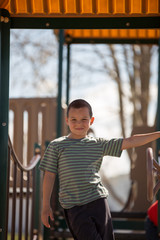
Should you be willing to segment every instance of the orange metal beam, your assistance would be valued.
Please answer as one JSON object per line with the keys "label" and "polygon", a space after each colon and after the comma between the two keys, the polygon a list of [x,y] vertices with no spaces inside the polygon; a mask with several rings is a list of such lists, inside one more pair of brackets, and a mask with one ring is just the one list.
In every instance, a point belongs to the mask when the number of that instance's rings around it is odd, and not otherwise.
{"label": "orange metal beam", "polygon": [[148,1],[142,0],[0,0],[0,8],[4,8],[8,10],[12,16],[34,17],[38,16],[45,17],[110,17],[114,17],[118,16],[118,17],[149,16],[160,16],[160,0],[146,0]]}

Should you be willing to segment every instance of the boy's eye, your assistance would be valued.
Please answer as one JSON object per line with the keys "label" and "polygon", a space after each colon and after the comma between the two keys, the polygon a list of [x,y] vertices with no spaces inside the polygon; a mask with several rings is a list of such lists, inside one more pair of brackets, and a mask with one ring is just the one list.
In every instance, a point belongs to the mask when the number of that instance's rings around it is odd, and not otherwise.
{"label": "boy's eye", "polygon": [[77,120],[75,119],[70,120],[73,122],[74,122]]}
{"label": "boy's eye", "polygon": [[87,119],[82,119],[83,121],[87,121]]}

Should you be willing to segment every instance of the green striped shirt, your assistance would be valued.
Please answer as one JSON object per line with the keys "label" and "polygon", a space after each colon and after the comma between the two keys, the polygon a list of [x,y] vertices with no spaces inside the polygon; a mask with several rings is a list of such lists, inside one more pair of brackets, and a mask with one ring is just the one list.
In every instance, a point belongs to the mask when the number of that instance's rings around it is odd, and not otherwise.
{"label": "green striped shirt", "polygon": [[99,172],[103,157],[107,155],[112,156],[120,157],[121,153],[121,147],[123,139],[114,139],[108,140],[101,138],[97,138],[88,136],[82,139],[71,139],[66,136],[53,140],[48,146],[46,150],[43,158],[40,164],[40,169],[45,171],[49,171],[54,173],[58,173],[59,179],[59,197],[60,203],[63,208],[68,209],[74,206],[79,205],[83,205],[90,202],[102,197],[107,197],[108,193],[107,189],[102,184],[100,177],[98,173]]}

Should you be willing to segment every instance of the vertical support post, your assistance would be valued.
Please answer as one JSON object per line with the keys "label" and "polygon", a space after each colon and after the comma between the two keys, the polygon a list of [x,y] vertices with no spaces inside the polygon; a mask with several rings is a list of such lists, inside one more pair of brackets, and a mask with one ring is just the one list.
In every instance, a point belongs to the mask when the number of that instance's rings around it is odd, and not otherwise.
{"label": "vertical support post", "polygon": [[[65,30],[61,29],[59,31],[59,54],[58,79],[58,88],[57,105],[57,137],[59,137],[61,136],[62,122],[62,108],[61,104],[62,98],[62,89],[63,67],[63,53],[64,35],[64,31]],[[58,176],[56,176],[56,179],[53,190],[52,191],[51,202],[51,206],[54,211],[57,210],[58,210],[59,206],[58,199],[58,191],[59,185]],[[44,225],[43,238],[45,240],[49,239],[50,235],[52,234],[51,230],[47,228]],[[51,229],[53,224],[54,223],[51,223]],[[54,202],[54,207],[53,205]]]}
{"label": "vertical support post", "polygon": [[[59,31],[59,63],[58,80],[58,91],[57,108],[57,137],[60,137],[62,134],[62,88],[63,70],[63,53],[64,35],[64,31],[65,30],[61,29]],[[56,194],[55,195],[55,209],[58,209],[59,207],[58,196],[59,186],[59,182],[58,177],[57,175],[55,182],[55,186],[53,190]],[[53,193],[51,198],[51,200],[53,196],[54,198]]]}
{"label": "vertical support post", "polygon": [[[41,177],[41,173],[39,169],[40,161],[39,162],[36,166],[35,169],[35,193],[34,198],[35,196],[34,203],[35,203],[34,208],[35,208],[34,211],[34,222],[33,224],[34,228],[33,230],[35,235],[37,235],[37,239],[39,239],[40,222],[40,206],[41,200],[40,202],[41,196],[40,191],[41,187],[40,182]],[[41,149],[39,144],[35,143],[34,146],[34,155],[41,155]]]}
{"label": "vertical support post", "polygon": [[57,137],[60,137],[61,135],[62,121],[61,117],[62,119],[62,109],[61,105],[62,97],[62,79],[63,75],[62,77],[63,71],[62,72],[63,68],[63,52],[64,36],[64,31],[65,30],[61,29],[59,31],[59,63],[58,80],[58,89],[57,106]]}
{"label": "vertical support post", "polygon": [[67,47],[67,72],[66,87],[66,104],[68,107],[69,102],[69,98],[70,86],[70,44],[68,44]]}
{"label": "vertical support post", "polygon": [[10,35],[10,18],[9,13],[8,11],[4,9],[0,9],[0,191],[1,195],[0,200],[0,240],[5,239],[5,234],[7,230],[6,228],[7,224],[6,214],[7,206],[7,180],[8,158],[8,122],[9,100],[9,57]]}
{"label": "vertical support post", "polygon": [[[157,111],[157,126],[156,126],[158,131],[160,131],[160,38],[159,40],[159,46],[158,55],[159,53],[158,60],[158,96]],[[158,231],[160,235],[160,189],[157,195],[158,197]],[[157,160],[158,158],[158,154],[160,150],[160,139],[158,139],[157,142]]]}

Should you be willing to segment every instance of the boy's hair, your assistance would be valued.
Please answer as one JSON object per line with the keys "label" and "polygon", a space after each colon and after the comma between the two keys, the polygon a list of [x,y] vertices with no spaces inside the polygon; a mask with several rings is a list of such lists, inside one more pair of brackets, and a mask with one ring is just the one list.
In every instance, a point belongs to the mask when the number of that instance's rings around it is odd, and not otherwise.
{"label": "boy's hair", "polygon": [[77,99],[73,101],[69,104],[69,105],[67,109],[67,118],[69,115],[69,110],[72,108],[76,108],[79,109],[77,108],[87,107],[89,111],[89,113],[91,119],[93,114],[91,105],[86,101],[82,99]]}

